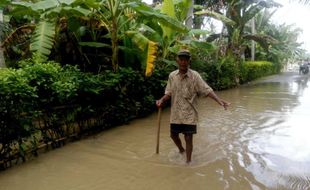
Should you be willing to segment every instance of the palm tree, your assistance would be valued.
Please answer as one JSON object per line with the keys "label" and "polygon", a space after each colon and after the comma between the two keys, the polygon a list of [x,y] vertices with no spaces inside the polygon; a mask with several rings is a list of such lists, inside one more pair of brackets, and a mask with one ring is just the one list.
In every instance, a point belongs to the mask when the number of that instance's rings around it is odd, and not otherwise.
{"label": "palm tree", "polygon": [[[276,40],[266,34],[269,28],[271,20],[269,19],[273,16],[272,15],[277,11],[275,10],[271,12],[267,9],[264,9],[264,10],[258,13],[255,17],[251,19],[253,21],[246,25],[244,30],[247,35],[243,36],[246,38],[256,38],[256,41],[260,41],[261,42],[257,45],[256,44],[254,40],[252,40],[251,49],[251,60],[254,60],[255,56],[255,51],[256,47],[258,46],[263,47],[258,50],[261,50],[268,51],[268,42],[276,42]],[[249,52],[249,48],[247,48],[248,52],[247,51],[248,54],[245,54],[245,58],[249,57]],[[250,46],[247,41],[245,46]]]}
{"label": "palm tree", "polygon": [[298,37],[302,31],[300,28],[297,28],[293,25],[286,25],[284,24],[277,26],[273,24],[269,25],[267,33],[278,41],[278,43],[272,45],[269,50],[269,54],[267,56],[269,60],[280,65],[285,63],[288,59],[293,57],[297,57],[301,55],[306,51],[302,49],[301,48],[301,43],[296,42],[298,38]]}
{"label": "palm tree", "polygon": [[209,10],[207,9],[202,11],[196,12],[196,14],[208,16],[222,21],[225,27],[224,34],[215,34],[210,36],[210,39],[215,39],[222,36],[227,36],[228,46],[226,53],[231,53],[236,54],[240,57],[244,52],[244,46],[245,40],[254,40],[260,43],[262,42],[262,39],[269,40],[265,37],[259,37],[258,35],[254,35],[246,33],[245,29],[248,22],[257,14],[264,9],[267,8],[279,6],[280,5],[271,0],[269,1],[264,1],[252,0],[248,1],[244,0],[230,0],[224,2],[224,6],[225,10],[221,12]]}

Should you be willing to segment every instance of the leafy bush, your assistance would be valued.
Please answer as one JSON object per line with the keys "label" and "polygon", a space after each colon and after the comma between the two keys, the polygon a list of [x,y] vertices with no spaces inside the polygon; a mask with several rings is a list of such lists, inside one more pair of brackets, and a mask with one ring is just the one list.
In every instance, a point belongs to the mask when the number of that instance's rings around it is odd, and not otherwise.
{"label": "leafy bush", "polygon": [[[88,73],[84,73],[75,67],[71,66],[61,66],[57,63],[53,62],[42,62],[35,58],[31,58],[18,63],[19,69],[4,69],[0,70],[0,112],[1,116],[0,135],[0,161],[9,159],[12,152],[12,145],[15,144],[19,147],[25,147],[23,140],[33,134],[39,132],[39,138],[34,138],[33,146],[34,152],[38,144],[52,142],[53,147],[60,146],[59,141],[63,137],[69,136],[74,131],[77,133],[83,133],[92,130],[101,130],[104,128],[122,124],[134,118],[144,116],[156,109],[154,100],[162,96],[168,73],[165,69],[156,69],[151,77],[146,78],[142,72],[136,71],[130,68],[120,68],[118,72],[106,71],[99,75],[95,75]],[[25,148],[20,148],[20,155],[24,154]]]}
{"label": "leafy bush", "polygon": [[234,87],[238,85],[238,75],[239,77],[238,63],[232,56],[229,56],[222,58],[215,62],[209,61],[205,61],[205,62],[197,60],[195,60],[192,64],[192,68],[198,71],[201,75],[213,89],[217,90],[221,90],[230,88]]}
{"label": "leafy bush", "polygon": [[54,106],[58,104],[70,103],[73,98],[77,96],[77,90],[79,86],[79,78],[81,78],[81,74],[77,68],[70,66],[62,67],[58,64],[52,61],[44,63],[34,61],[34,59],[28,59],[21,62],[20,63],[21,68],[20,71],[23,75],[29,82],[30,86],[34,87],[39,98],[38,103],[39,107]]}
{"label": "leafy bush", "polygon": [[32,126],[32,119],[35,112],[33,105],[38,97],[35,92],[35,88],[30,86],[27,78],[24,78],[21,71],[10,69],[0,69],[0,131],[0,160],[10,156],[11,147],[14,141],[21,141],[25,137],[29,136],[33,132],[34,128]]}

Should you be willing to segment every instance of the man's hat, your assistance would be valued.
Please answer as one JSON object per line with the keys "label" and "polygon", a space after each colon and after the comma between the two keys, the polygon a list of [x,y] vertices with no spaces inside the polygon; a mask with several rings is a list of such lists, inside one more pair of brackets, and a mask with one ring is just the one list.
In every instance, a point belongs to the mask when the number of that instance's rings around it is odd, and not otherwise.
{"label": "man's hat", "polygon": [[181,49],[177,54],[177,56],[182,56],[191,57],[191,55],[190,51],[185,49]]}

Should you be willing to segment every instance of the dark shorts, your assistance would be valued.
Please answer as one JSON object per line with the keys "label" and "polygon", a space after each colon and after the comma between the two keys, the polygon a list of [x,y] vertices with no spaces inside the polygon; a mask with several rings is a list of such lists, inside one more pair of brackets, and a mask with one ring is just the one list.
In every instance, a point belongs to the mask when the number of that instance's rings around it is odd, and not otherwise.
{"label": "dark shorts", "polygon": [[195,134],[197,133],[197,129],[196,125],[180,124],[170,124],[170,133],[173,134],[173,133],[176,134],[182,133],[185,134]]}

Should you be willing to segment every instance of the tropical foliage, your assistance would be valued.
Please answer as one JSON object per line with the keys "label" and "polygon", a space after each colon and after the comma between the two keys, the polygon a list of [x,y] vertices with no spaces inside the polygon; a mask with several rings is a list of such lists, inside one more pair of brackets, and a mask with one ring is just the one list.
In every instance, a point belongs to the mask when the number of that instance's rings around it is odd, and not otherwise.
{"label": "tropical foliage", "polygon": [[224,8],[222,12],[218,11],[218,12],[206,9],[195,13],[201,15],[205,15],[222,21],[225,26],[225,33],[221,35],[216,35],[210,36],[214,39],[217,39],[212,36],[219,36],[217,37],[223,36],[227,37],[227,46],[226,53],[235,54],[240,57],[244,54],[245,47],[244,46],[246,40],[254,40],[260,43],[264,46],[269,43],[274,42],[270,38],[257,34],[253,34],[249,33],[245,30],[246,24],[252,19],[260,12],[264,9],[278,6],[280,5],[272,1],[248,1],[241,0],[237,1],[226,1],[222,4]]}
{"label": "tropical foliage", "polygon": [[[270,45],[278,43],[276,39],[266,33],[260,33],[252,34],[247,28],[249,21],[267,8],[279,6],[273,1],[246,1],[242,0],[221,2],[215,1],[199,1],[200,6],[194,5],[195,10],[202,10],[195,13],[197,17],[215,18],[223,22],[224,30],[218,34],[211,34],[207,31],[198,28],[199,23],[195,22],[195,29],[188,28],[182,24],[186,22],[188,11],[192,5],[188,0],[179,1],[167,0],[153,8],[138,1],[112,0],[99,1],[95,0],[80,1],[74,0],[63,0],[55,2],[51,0],[43,0],[34,3],[21,1],[11,3],[13,18],[21,19],[21,15],[28,15],[23,17],[25,23],[15,30],[4,42],[6,56],[11,58],[18,57],[25,58],[31,56],[30,51],[35,52],[43,59],[54,59],[65,64],[74,64],[78,63],[81,69],[86,71],[99,72],[106,69],[118,70],[120,60],[122,65],[143,69],[148,76],[152,73],[156,60],[159,65],[173,65],[171,59],[179,48],[185,47],[195,52],[203,50],[210,53],[217,49],[217,56],[227,56],[231,54],[238,59],[244,56],[249,45],[249,40],[256,40],[266,55],[268,54]],[[201,34],[208,36],[207,41],[202,41]],[[28,23],[36,21],[38,26]],[[130,59],[121,59],[125,56]]]}
{"label": "tropical foliage", "polygon": [[[126,36],[129,30],[133,30],[138,31],[140,24],[135,21],[136,14],[140,13],[146,16],[152,15],[153,17],[157,18],[158,24],[165,24],[176,30],[181,30],[185,31],[185,27],[180,23],[163,14],[157,12],[141,3],[135,2],[128,3],[119,1],[106,1],[102,4],[94,0],[89,0],[84,2],[78,1],[60,1],[53,3],[54,1],[45,0],[34,3],[24,2],[13,2],[14,10],[14,15],[21,15],[27,11],[30,21],[34,19],[39,21],[38,27],[31,25],[35,31],[31,38],[30,50],[34,51],[42,58],[46,60],[51,53],[52,48],[60,44],[53,44],[57,38],[61,38],[61,32],[65,32],[67,41],[72,41],[71,50],[74,45],[81,46],[74,52],[82,55],[78,56],[85,59],[90,65],[91,63],[86,53],[83,52],[85,46],[95,48],[105,48],[112,53],[111,61],[113,70],[116,71],[118,68],[118,63],[119,43],[123,40],[124,48],[121,48],[127,53],[129,52],[138,53],[132,49],[127,49],[132,47],[126,47],[128,39]],[[143,47],[139,44],[143,56],[139,59],[150,62],[143,65],[152,65],[154,60],[147,55],[154,56],[154,51],[156,44],[149,42]],[[5,40],[3,47],[13,47],[6,43],[12,40]],[[90,40],[86,41],[82,41],[86,36],[90,36]],[[85,25],[81,24],[82,20],[87,23]],[[103,54],[100,50],[97,54]],[[73,34],[68,34],[69,31]],[[149,51],[144,51],[149,48]]]}

